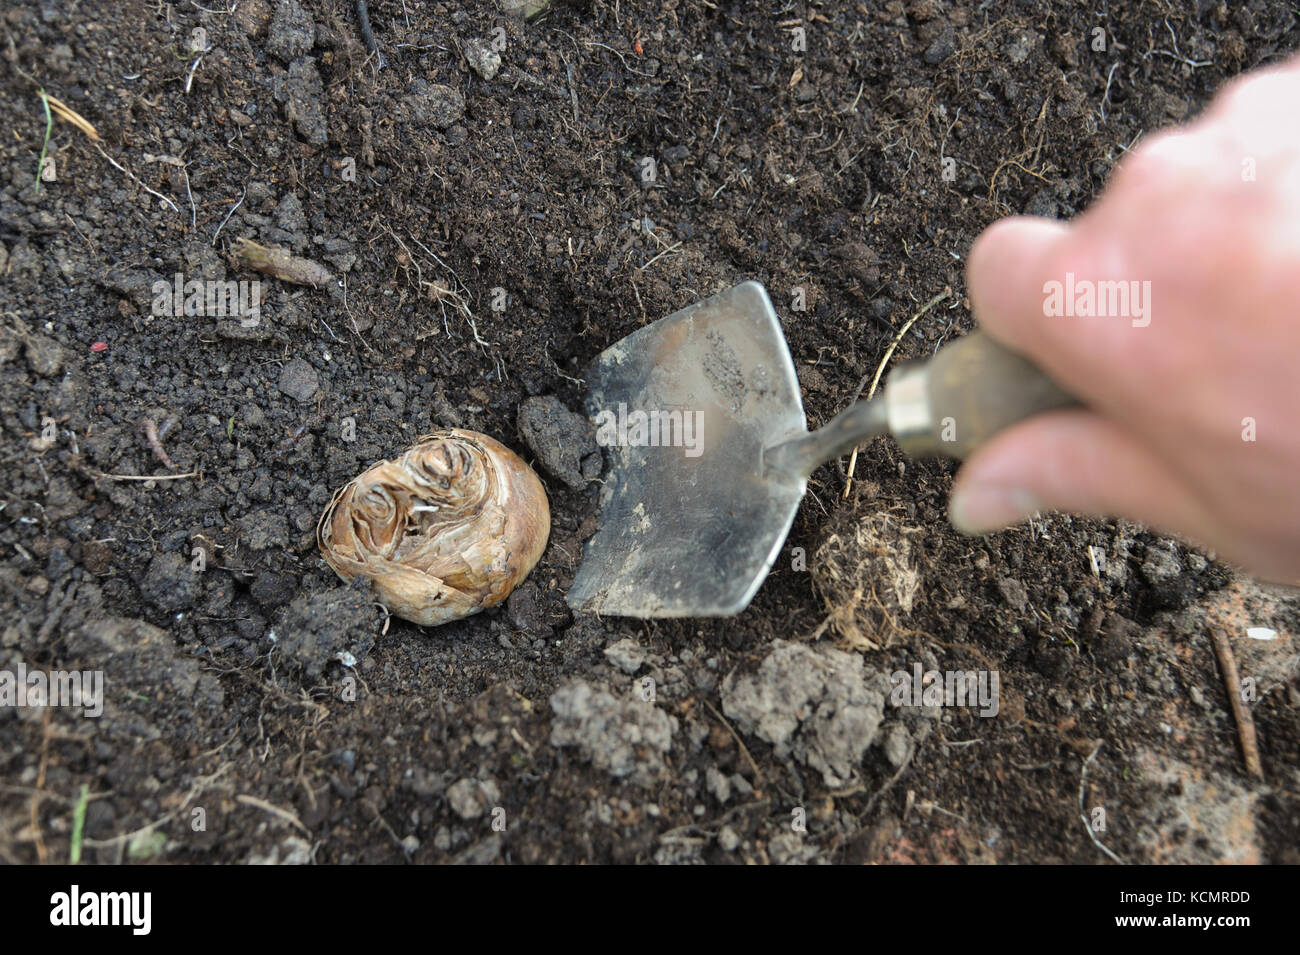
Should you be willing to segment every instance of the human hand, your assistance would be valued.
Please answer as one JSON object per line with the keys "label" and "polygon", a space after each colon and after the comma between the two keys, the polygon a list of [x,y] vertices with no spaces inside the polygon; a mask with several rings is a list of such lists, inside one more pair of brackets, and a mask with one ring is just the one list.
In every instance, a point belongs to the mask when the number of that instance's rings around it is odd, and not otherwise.
{"label": "human hand", "polygon": [[[982,233],[969,254],[968,283],[974,312],[989,335],[1031,358],[1088,408],[1040,415],[1005,431],[974,454],[957,475],[949,512],[954,526],[971,534],[994,530],[1044,510],[1127,517],[1198,541],[1262,577],[1300,584],[1300,205],[1300,127],[1293,121],[1300,98],[1300,58],[1282,66],[1231,82],[1195,123],[1145,139],[1121,164],[1101,199],[1069,224],[1020,216],[1000,221]],[[1088,284],[1097,295],[1086,318]]]}

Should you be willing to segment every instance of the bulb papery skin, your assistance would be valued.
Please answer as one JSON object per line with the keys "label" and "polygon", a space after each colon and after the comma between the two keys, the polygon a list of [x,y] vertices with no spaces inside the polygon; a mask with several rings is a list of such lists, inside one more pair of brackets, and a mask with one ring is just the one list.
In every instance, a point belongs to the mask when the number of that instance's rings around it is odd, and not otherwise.
{"label": "bulb papery skin", "polygon": [[444,429],[425,436],[399,457],[375,464],[335,493],[317,525],[317,540],[326,563],[346,582],[360,575],[371,579],[376,597],[392,614],[423,626],[435,626],[462,618],[501,603],[530,572],[545,549],[550,529],[549,503],[539,477],[518,455],[487,435],[460,429]]}

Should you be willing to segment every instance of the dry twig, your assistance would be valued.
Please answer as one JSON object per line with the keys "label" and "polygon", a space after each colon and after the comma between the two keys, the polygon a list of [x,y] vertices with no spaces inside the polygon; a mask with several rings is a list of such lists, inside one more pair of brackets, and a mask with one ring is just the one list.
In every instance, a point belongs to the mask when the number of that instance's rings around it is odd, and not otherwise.
{"label": "dry twig", "polygon": [[[945,287],[942,292],[933,297],[903,325],[887,349],[875,372],[866,400],[870,401],[873,397],[882,374],[897,346],[916,321],[933,307],[950,296],[952,292],[951,288]],[[857,447],[851,454],[842,498],[847,499],[851,490],[858,453]],[[866,381],[864,377],[851,403],[856,403]]]}
{"label": "dry twig", "polygon": [[141,431],[154,454],[163,465],[173,472],[177,468],[161,444],[161,439],[167,432],[174,421],[174,418],[165,423],[161,432],[151,417],[144,417],[140,423]]}
{"label": "dry twig", "polygon": [[1252,715],[1242,698],[1240,677],[1229,639],[1223,628],[1214,625],[1211,632],[1215,649],[1236,724],[1244,760],[1248,774],[1256,779],[1263,780],[1263,773],[1255,727]]}
{"label": "dry twig", "polygon": [[234,241],[230,255],[233,264],[238,268],[245,268],[260,272],[289,283],[322,288],[336,284],[335,278],[326,268],[315,261],[294,255],[283,249],[261,245],[241,236]]}
{"label": "dry twig", "polygon": [[77,112],[52,95],[42,92],[43,97],[56,116],[81,130],[91,141],[96,143],[100,141],[100,137],[95,127],[87,120]]}

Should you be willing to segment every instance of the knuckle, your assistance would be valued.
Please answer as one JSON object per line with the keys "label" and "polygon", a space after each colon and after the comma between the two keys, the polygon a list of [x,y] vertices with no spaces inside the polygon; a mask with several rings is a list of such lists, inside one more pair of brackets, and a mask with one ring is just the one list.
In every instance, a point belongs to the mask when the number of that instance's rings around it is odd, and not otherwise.
{"label": "knuckle", "polygon": [[1144,192],[1178,186],[1176,182],[1182,170],[1195,162],[1198,152],[1198,144],[1193,134],[1180,130],[1167,130],[1149,136],[1122,160],[1117,169],[1114,184],[1115,188],[1126,190],[1134,189]]}
{"label": "knuckle", "polygon": [[1286,68],[1264,71],[1235,78],[1226,85],[1215,99],[1212,109],[1213,114],[1231,113],[1275,121],[1289,113],[1300,96],[1300,70],[1293,68]]}

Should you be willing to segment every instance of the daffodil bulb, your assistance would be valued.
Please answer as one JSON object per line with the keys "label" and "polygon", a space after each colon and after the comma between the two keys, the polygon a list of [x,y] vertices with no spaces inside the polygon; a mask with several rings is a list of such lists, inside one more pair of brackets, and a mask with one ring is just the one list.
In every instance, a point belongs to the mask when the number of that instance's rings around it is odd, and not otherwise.
{"label": "daffodil bulb", "polygon": [[502,602],[533,568],[546,546],[550,524],[549,502],[538,476],[518,455],[485,434],[450,428],[429,434],[399,457],[372,466],[335,494],[318,523],[317,539],[325,560],[345,582],[359,575],[371,579],[376,597],[395,615],[424,626],[434,626],[465,617]]}

